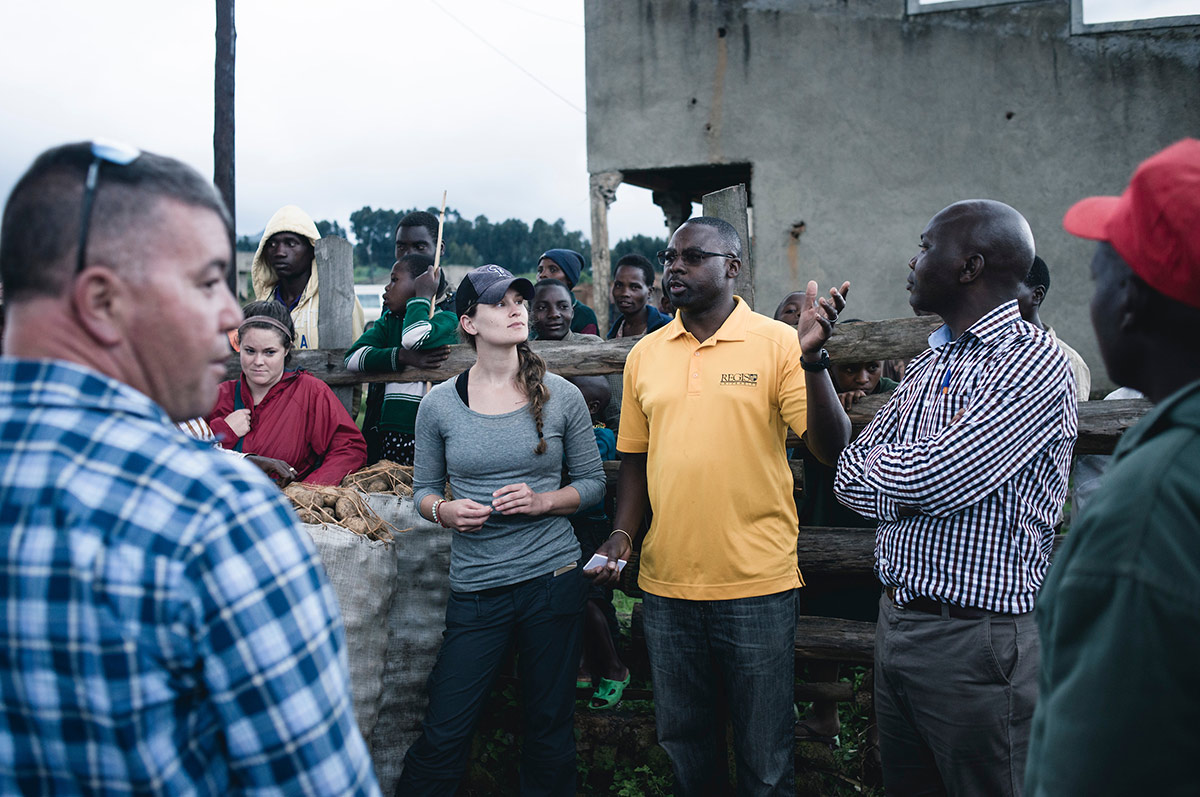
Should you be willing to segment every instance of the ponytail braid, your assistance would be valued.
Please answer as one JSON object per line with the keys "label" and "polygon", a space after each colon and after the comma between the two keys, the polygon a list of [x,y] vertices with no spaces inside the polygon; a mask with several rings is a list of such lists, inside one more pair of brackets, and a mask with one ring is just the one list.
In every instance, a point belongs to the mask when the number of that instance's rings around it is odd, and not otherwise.
{"label": "ponytail braid", "polygon": [[528,342],[522,342],[517,345],[518,362],[517,385],[525,394],[529,402],[529,410],[534,420],[538,436],[538,443],[535,449],[535,454],[542,455],[547,447],[543,433],[543,408],[549,397],[549,391],[543,382],[546,371],[546,363],[540,356],[534,353]]}

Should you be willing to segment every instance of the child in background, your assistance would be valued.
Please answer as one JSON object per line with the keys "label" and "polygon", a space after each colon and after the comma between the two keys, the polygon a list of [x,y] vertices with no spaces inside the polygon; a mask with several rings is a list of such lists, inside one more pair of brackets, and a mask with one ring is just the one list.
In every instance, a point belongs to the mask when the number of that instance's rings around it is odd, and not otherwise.
{"label": "child in background", "polygon": [[778,305],[773,318],[795,328],[798,324],[799,318],[803,308],[803,302],[805,298],[805,293],[801,291],[789,293]]}
{"label": "child in background", "polygon": [[[616,649],[618,629],[611,587],[591,584],[585,615],[583,653],[577,688],[595,687],[588,706],[595,711],[612,708],[621,700],[624,688],[630,683],[630,672],[620,659]],[[594,431],[602,460],[617,460],[615,434],[602,423],[603,409],[609,402],[609,389],[606,379],[598,376],[582,376],[569,379],[582,393],[592,418]],[[602,501],[591,507],[580,508],[570,519],[582,549],[583,561],[587,561],[611,533],[611,524]]]}
{"label": "child in background", "polygon": [[573,312],[571,332],[599,335],[598,320],[593,309],[578,301],[573,292],[574,287],[578,284],[584,265],[582,254],[568,249],[552,249],[545,252],[539,259],[536,271],[538,280],[549,278],[563,281],[572,292]]}
{"label": "child in background", "polygon": [[[602,342],[599,336],[572,331],[574,308],[574,297],[565,282],[551,278],[542,278],[534,286],[534,294],[529,313],[532,339],[551,341],[598,343]],[[619,423],[621,398],[623,386],[621,372],[604,376],[608,385],[610,398],[602,414],[609,431],[615,434]]]}
{"label": "child in background", "polygon": [[868,361],[855,363],[838,363],[833,366],[832,373],[834,383],[840,400],[845,410],[849,413],[853,404],[865,396],[892,392],[898,386],[898,382],[883,376],[885,361]]}
{"label": "child in background", "polygon": [[601,342],[600,336],[573,331],[574,312],[576,301],[566,282],[553,278],[541,278],[534,284],[534,297],[530,304],[529,314],[531,331],[531,339],[572,342]]}
{"label": "child in background", "polygon": [[[344,365],[351,372],[397,372],[403,367],[400,357],[402,350],[434,349],[455,343],[458,320],[453,312],[438,310],[431,315],[430,309],[436,298],[445,293],[446,279],[441,268],[435,275],[432,257],[422,254],[407,254],[394,264],[383,297],[385,309],[379,321],[358,338],[346,354]],[[408,466],[413,464],[414,426],[418,406],[428,387],[426,382],[392,382],[386,384],[378,425],[382,458]]]}

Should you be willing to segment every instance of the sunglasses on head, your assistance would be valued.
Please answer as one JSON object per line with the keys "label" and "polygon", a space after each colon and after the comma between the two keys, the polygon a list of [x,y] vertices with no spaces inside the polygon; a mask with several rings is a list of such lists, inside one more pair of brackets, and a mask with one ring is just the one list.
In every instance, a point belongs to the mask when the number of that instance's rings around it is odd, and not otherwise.
{"label": "sunglasses on head", "polygon": [[686,266],[693,267],[698,265],[708,257],[720,257],[730,259],[737,259],[736,255],[704,251],[696,248],[688,248],[681,251],[668,248],[655,253],[659,263],[665,267],[671,266],[677,258],[681,259]]}
{"label": "sunglasses on head", "polygon": [[101,164],[108,163],[118,166],[126,166],[138,158],[141,153],[138,149],[124,144],[97,140],[91,143],[91,151],[93,158],[89,166],[85,180],[82,204],[79,243],[77,249],[77,258],[76,275],[83,271],[86,261],[86,247],[90,225],[90,219],[98,181]]}

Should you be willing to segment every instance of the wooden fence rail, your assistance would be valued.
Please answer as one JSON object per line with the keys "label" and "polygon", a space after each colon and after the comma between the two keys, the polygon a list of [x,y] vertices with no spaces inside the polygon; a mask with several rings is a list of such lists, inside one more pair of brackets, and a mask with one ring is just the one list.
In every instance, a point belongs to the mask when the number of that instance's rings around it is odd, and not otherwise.
{"label": "wooden fence rail", "polygon": [[[890,320],[837,325],[827,347],[831,360],[849,362],[877,359],[908,359],[926,349],[928,335],[939,325],[937,318],[905,318]],[[533,341],[533,347],[547,362],[549,370],[564,376],[597,375],[621,372],[628,353],[638,338],[622,338],[595,343]],[[371,382],[397,381],[398,375],[386,373],[350,373],[343,368],[344,348],[293,351],[292,365],[305,368],[332,386],[350,385]],[[470,366],[476,357],[467,344],[450,346],[450,358],[438,369],[406,369],[401,378],[405,381],[440,381]],[[230,359],[228,371],[231,379],[238,373],[239,367],[235,356]]]}
{"label": "wooden fence rail", "polygon": [[[928,334],[939,325],[939,319],[917,317],[837,325],[827,347],[832,361],[852,362],[883,359],[909,359],[926,349]],[[449,359],[438,369],[408,369],[401,373],[352,373],[342,366],[345,350],[332,348],[293,352],[292,366],[304,368],[331,386],[339,387],[372,382],[403,381],[441,381],[469,367],[474,361],[474,352],[465,344],[452,345]],[[534,340],[533,347],[547,361],[548,370],[563,376],[596,375],[621,372],[629,351],[638,339],[625,338],[595,343],[568,343]],[[1080,454],[1110,453],[1120,436],[1147,412],[1150,405],[1144,400],[1085,402],[1079,406],[1079,436],[1075,451]],[[856,429],[865,426],[886,400],[886,395],[862,399],[849,414]],[[235,354],[227,365],[228,378],[236,378],[241,369]],[[795,445],[794,435],[788,445]]]}

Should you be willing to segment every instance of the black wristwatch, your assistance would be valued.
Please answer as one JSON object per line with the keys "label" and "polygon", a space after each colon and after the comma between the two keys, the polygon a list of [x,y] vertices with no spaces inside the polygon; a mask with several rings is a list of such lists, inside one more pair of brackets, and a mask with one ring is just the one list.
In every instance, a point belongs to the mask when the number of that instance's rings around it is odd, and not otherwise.
{"label": "black wristwatch", "polygon": [[801,360],[801,365],[804,370],[810,372],[817,372],[829,369],[831,364],[827,351],[821,348],[820,355],[820,359],[815,363],[806,362],[802,353]]}

